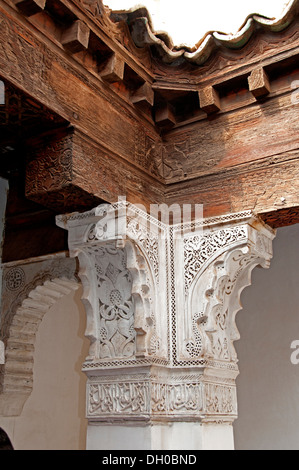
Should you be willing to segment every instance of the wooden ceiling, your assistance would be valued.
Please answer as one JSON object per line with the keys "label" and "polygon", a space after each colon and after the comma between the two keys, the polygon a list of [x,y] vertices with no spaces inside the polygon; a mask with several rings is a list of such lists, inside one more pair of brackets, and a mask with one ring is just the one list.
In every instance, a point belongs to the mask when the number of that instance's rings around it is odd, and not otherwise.
{"label": "wooden ceiling", "polygon": [[88,209],[103,201],[115,202],[119,195],[134,203],[195,203],[204,205],[204,216],[211,216],[251,209],[274,227],[299,222],[298,104],[295,96],[299,75],[298,0],[293,1],[282,19],[276,21],[250,15],[236,38],[208,35],[192,50],[174,48],[167,36],[157,35],[152,29],[146,9],[113,13],[98,0],[0,0],[0,78],[5,84],[5,104],[0,106],[0,174],[10,180],[10,193],[7,211],[5,261],[65,249],[65,239],[55,225],[54,214]]}

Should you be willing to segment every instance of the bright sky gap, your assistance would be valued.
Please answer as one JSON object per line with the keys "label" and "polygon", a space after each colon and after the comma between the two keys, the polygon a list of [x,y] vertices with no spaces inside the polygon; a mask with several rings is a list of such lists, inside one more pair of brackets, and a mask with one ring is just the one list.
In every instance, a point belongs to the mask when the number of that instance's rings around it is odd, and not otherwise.
{"label": "bright sky gap", "polygon": [[146,6],[151,16],[156,31],[166,31],[172,39],[175,45],[179,45],[184,44],[189,46],[193,46],[209,31],[217,31],[229,34],[233,34],[237,32],[242,25],[249,14],[255,13],[266,16],[270,18],[280,18],[289,1],[283,0],[252,0],[248,1],[232,0],[188,0],[179,1],[169,0],[143,0],[139,1],[129,0],[104,0],[105,4],[114,10],[128,10],[138,5]]}

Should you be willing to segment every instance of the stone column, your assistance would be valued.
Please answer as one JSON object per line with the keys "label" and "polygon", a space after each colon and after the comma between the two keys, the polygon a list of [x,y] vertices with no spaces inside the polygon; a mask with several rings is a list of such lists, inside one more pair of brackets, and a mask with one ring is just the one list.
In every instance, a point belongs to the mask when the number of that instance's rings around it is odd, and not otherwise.
{"label": "stone column", "polygon": [[237,358],[233,342],[239,338],[234,316],[241,309],[240,296],[243,289],[250,284],[251,270],[258,265],[268,267],[272,254],[272,243],[275,233],[250,212],[245,212],[173,226],[160,222],[137,207],[124,201],[113,205],[102,205],[87,213],[57,217],[57,224],[68,229],[70,255],[79,259],[80,275],[84,288],[83,300],[87,315],[86,334],[90,340],[90,350],[83,367],[88,378],[86,395],[88,426],[87,449],[134,449],[152,450],[215,449],[234,449],[232,423],[237,416],[236,378],[238,374]]}

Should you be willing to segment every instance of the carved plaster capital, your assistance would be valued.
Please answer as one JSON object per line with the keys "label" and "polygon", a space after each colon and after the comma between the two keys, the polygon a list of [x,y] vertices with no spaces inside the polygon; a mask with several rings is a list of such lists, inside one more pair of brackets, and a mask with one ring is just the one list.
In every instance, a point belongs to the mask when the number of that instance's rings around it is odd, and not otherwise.
{"label": "carved plaster capital", "polygon": [[86,334],[91,342],[90,353],[84,368],[111,367],[133,365],[146,365],[155,362],[167,365],[169,356],[167,326],[167,315],[157,315],[160,308],[167,312],[167,299],[159,296],[159,289],[166,289],[167,280],[162,268],[166,263],[164,246],[168,237],[160,237],[160,232],[164,230],[164,226],[149,218],[139,209],[124,202],[112,205],[104,204],[86,213],[57,217],[57,224],[69,230],[69,246],[71,255],[78,257],[80,266],[79,275],[84,286],[83,300],[87,313],[87,327]]}
{"label": "carved plaster capital", "polygon": [[238,337],[235,321],[236,313],[241,309],[240,296],[243,289],[250,284],[251,270],[258,265],[268,268],[272,255],[272,243],[275,233],[250,212],[246,212],[174,225],[164,224],[134,205],[122,201],[111,205],[106,204],[86,213],[57,217],[57,224],[69,230],[69,247],[72,256],[78,256],[88,321],[86,334],[91,340],[90,354],[82,368],[88,374],[87,403],[87,415],[89,419],[104,422],[117,422],[123,420],[161,421],[190,420],[233,422],[237,415],[235,380],[238,374],[237,359],[233,344]]}

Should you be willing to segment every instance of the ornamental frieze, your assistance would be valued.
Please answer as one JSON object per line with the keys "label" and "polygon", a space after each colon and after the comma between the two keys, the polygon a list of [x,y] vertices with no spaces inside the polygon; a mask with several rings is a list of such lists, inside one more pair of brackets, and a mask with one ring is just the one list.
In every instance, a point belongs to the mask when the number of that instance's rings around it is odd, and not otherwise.
{"label": "ornamental frieze", "polygon": [[87,417],[92,420],[99,420],[104,422],[108,420],[117,422],[123,419],[131,420],[142,419],[146,421],[175,421],[203,419],[207,421],[212,420],[216,417],[228,422],[232,421],[237,416],[236,399],[236,389],[235,385],[219,378],[214,378],[217,383],[207,381],[201,374],[195,372],[187,374],[175,374],[170,370],[163,370],[160,375],[155,371],[152,376],[150,369],[148,374],[134,374],[106,376],[89,376],[87,390]]}

